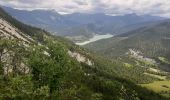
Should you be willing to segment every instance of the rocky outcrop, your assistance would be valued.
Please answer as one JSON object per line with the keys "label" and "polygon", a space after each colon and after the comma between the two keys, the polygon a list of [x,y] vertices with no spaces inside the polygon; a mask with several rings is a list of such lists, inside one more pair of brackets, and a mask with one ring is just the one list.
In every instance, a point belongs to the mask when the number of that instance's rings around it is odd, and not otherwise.
{"label": "rocky outcrop", "polygon": [[35,41],[27,35],[24,34],[18,29],[6,21],[4,19],[0,18],[0,37],[4,37],[10,39],[15,39],[13,38],[20,40],[24,42],[29,43],[32,41]]}
{"label": "rocky outcrop", "polygon": [[[19,40],[17,41],[15,46],[21,47],[25,46],[23,47],[27,48],[33,39],[32,39],[28,36],[24,34],[18,29],[6,21],[4,19],[0,18],[0,44],[1,42],[0,47],[0,63],[2,64],[2,68],[4,72],[4,75],[7,75],[15,71],[18,71],[16,72],[26,74],[30,72],[30,70],[28,66],[26,66],[19,55],[17,56],[16,57],[16,53],[13,47],[15,45],[10,43],[9,44],[5,43],[8,42],[5,40]],[[20,53],[19,50],[18,53]]]}
{"label": "rocky outcrop", "polygon": [[81,62],[86,64],[90,66],[94,65],[92,61],[91,60],[87,58],[83,55],[77,52],[68,51],[68,53],[71,57],[75,58],[78,62]]}
{"label": "rocky outcrop", "polygon": [[142,61],[147,62],[154,65],[156,64],[156,61],[153,59],[145,57],[141,54],[143,53],[139,51],[134,49],[129,49],[129,50],[126,54],[130,55],[132,57],[137,59],[138,60]]}
{"label": "rocky outcrop", "polygon": [[15,52],[11,51],[3,50],[0,56],[1,57],[1,61],[0,61],[3,65],[2,66],[4,73],[4,75],[7,75],[15,71],[16,72],[26,74],[28,74],[30,71],[29,67],[25,65],[21,59],[19,58],[21,57],[16,57]]}

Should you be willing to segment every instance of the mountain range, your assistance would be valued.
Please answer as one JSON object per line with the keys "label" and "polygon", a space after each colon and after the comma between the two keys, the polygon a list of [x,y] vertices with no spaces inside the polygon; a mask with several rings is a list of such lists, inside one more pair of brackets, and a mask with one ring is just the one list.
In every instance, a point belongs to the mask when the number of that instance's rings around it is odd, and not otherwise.
{"label": "mountain range", "polygon": [[75,42],[79,42],[87,40],[92,37],[96,34],[116,34],[125,33],[129,31],[146,25],[149,23],[153,23],[166,18],[156,16],[146,15],[138,15],[134,13],[122,15],[113,16],[102,13],[91,14],[85,13],[75,13],[62,15],[58,13],[54,10],[34,10],[30,11],[24,10],[20,10],[7,7],[3,7],[6,11],[20,21],[21,21],[26,24],[27,24],[41,28],[58,35],[63,36],[64,36]]}

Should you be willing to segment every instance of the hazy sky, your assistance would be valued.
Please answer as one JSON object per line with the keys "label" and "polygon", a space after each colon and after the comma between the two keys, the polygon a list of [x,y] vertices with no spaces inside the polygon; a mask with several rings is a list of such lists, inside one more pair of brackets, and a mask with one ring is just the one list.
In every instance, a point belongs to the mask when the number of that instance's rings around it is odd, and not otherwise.
{"label": "hazy sky", "polygon": [[54,9],[58,12],[69,13],[79,12],[86,13],[102,13],[114,15],[119,14],[135,13],[140,14],[148,14],[164,16],[169,16],[170,18],[170,0],[0,0],[0,4],[4,6],[7,6],[20,9],[26,9],[30,10],[37,9]]}

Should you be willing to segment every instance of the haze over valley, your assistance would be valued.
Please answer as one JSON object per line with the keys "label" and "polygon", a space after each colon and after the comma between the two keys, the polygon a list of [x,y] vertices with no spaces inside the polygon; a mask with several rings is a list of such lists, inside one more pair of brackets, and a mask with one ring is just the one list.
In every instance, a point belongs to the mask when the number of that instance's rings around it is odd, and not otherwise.
{"label": "haze over valley", "polygon": [[83,42],[88,40],[94,36],[96,34],[106,35],[107,34],[114,34],[112,35],[118,34],[125,33],[131,30],[138,29],[136,28],[143,27],[149,23],[149,24],[153,24],[159,21],[166,19],[165,17],[156,16],[148,15],[149,14],[143,15],[138,15],[134,13],[127,14],[123,15],[114,15],[116,16],[107,15],[103,13],[96,13],[92,14],[88,13],[78,13],[66,14],[62,15],[57,12],[54,10],[34,10],[30,11],[24,10],[19,10],[7,7],[3,7],[6,11],[12,15],[17,19],[25,23],[30,25],[39,27],[53,33],[53,34],[63,36],[73,41],[74,42]]}

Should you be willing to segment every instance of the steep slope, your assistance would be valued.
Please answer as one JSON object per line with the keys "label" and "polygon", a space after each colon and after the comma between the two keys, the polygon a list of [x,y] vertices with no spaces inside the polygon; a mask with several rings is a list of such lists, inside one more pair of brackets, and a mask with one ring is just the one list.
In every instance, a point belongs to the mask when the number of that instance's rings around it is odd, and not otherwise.
{"label": "steep slope", "polygon": [[[116,50],[116,53],[112,53],[114,54],[109,56],[113,57],[117,55],[116,54],[119,56],[121,55],[125,55],[125,52],[132,48],[141,50],[144,54],[150,57],[159,56],[166,56],[168,55],[169,45],[169,40],[170,32],[169,27],[170,25],[169,20],[167,20],[159,24],[153,25],[149,27],[145,27],[131,31],[127,33],[105,40],[98,41],[94,43],[88,45],[90,49],[91,47],[93,49],[97,48],[100,49],[96,51],[99,51],[99,53],[101,48],[101,52],[108,52],[106,51],[105,50],[112,50],[115,52]],[[111,53],[113,52],[109,52],[107,53]],[[103,48],[104,50],[102,50]]]}
{"label": "steep slope", "polygon": [[154,25],[151,27],[144,27],[127,33],[120,35],[116,36],[116,37],[104,40],[99,41],[89,44],[85,46],[93,51],[95,51],[110,58],[124,58],[129,56],[129,51],[130,53],[130,54],[134,54],[139,56],[139,58],[141,54],[144,58],[150,58],[154,60],[156,60],[156,62],[160,64],[157,65],[162,69],[168,71],[170,70],[169,65],[170,64],[161,61],[160,58],[162,57],[165,59],[170,60],[169,56],[170,52],[170,47],[169,45],[170,41],[169,36],[170,38],[170,31],[169,29],[170,25],[170,21],[168,20],[165,21],[160,23],[161,24]]}
{"label": "steep slope", "polygon": [[141,87],[126,79],[122,78],[111,70],[113,67],[122,66],[115,63],[111,63],[109,60],[103,59],[98,56],[93,55],[85,50],[75,45],[69,41],[59,37],[52,36],[47,32],[37,28],[31,27],[27,25],[21,23],[14,19],[1,9],[0,10],[0,18],[1,16],[0,25],[0,32],[1,30],[0,39],[0,99],[11,99],[16,100],[20,99],[29,100],[57,100],[55,99],[64,100],[94,100],[98,99],[105,100],[118,100],[122,99],[133,100],[164,100],[168,99],[157,94],[153,92]]}
{"label": "steep slope", "polygon": [[[92,37],[93,37],[94,34],[117,34],[127,32],[134,29],[141,27],[141,24],[144,25],[143,23],[149,22],[153,22],[164,19],[160,17],[147,15],[142,15],[130,14],[117,16],[113,16],[102,14],[88,14],[76,13],[64,15],[61,15],[59,14],[53,10],[35,10],[31,11],[19,10],[6,7],[3,7],[5,10],[17,19],[27,24],[34,25],[32,26],[37,26],[41,28],[43,28],[58,35],[70,37],[72,38],[68,38],[74,41],[77,42],[76,38],[81,38],[82,41],[87,40]],[[124,28],[125,26],[126,28],[126,29]],[[123,28],[124,30],[121,29]],[[135,23],[135,27],[134,25]]]}
{"label": "steep slope", "polygon": [[[167,91],[166,90],[166,88],[163,88],[161,82],[164,83],[164,82],[168,84],[170,77],[170,57],[169,59],[170,51],[170,44],[169,46],[170,41],[169,36],[170,38],[170,28],[169,30],[170,24],[170,20],[165,20],[165,21],[158,24],[152,25],[148,27],[144,27],[121,35],[116,36],[112,38],[98,41],[89,44],[85,46],[87,48],[97,53],[114,60],[116,59],[121,62],[123,62],[125,67],[132,68],[142,68],[135,71],[140,72],[142,71],[139,71],[144,68],[147,69],[142,72],[144,75],[145,75],[157,78],[158,79],[163,80],[161,81],[157,81],[157,85],[156,82],[152,84],[152,83],[144,85],[148,88],[160,93],[161,94],[165,96],[168,96],[169,91]],[[153,87],[160,87],[158,88],[151,88]],[[161,91],[166,91],[164,93]],[[152,85],[155,84],[155,86]]]}

